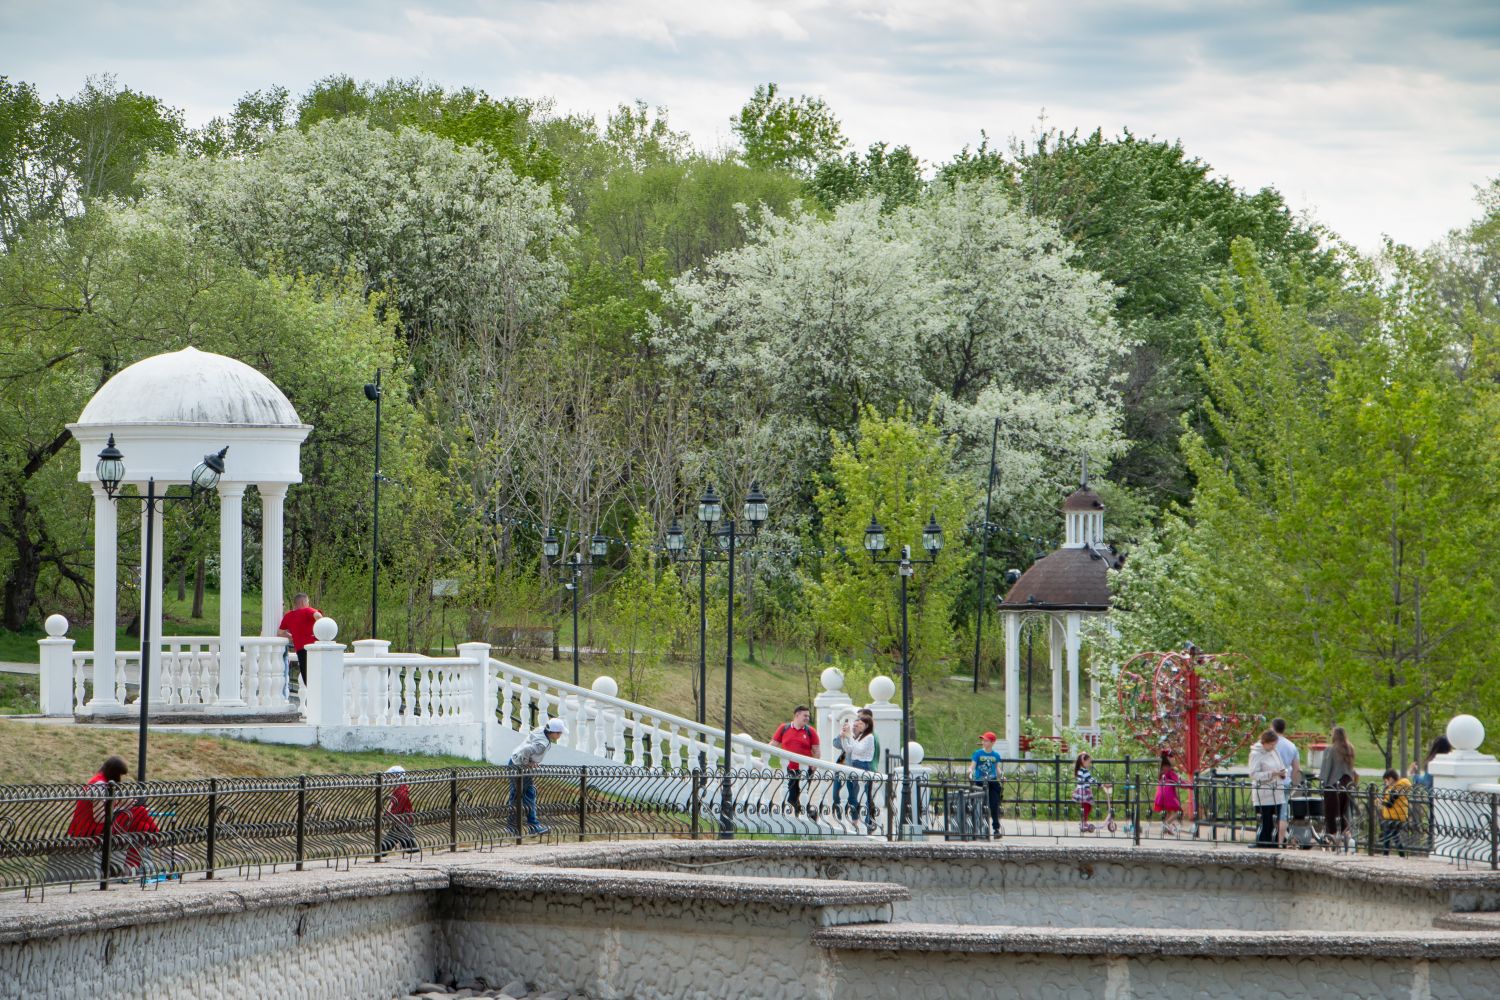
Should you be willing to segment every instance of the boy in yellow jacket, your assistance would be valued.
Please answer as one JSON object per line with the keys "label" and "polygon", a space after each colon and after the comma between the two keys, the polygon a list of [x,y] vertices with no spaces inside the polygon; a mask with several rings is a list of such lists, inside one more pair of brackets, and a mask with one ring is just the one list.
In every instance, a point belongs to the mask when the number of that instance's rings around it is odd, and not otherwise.
{"label": "boy in yellow jacket", "polygon": [[1383,778],[1383,795],[1380,803],[1381,821],[1381,845],[1383,853],[1388,855],[1393,844],[1400,856],[1405,857],[1403,829],[1409,817],[1410,807],[1409,793],[1412,787],[1411,782],[1402,776],[1394,769],[1386,769]]}

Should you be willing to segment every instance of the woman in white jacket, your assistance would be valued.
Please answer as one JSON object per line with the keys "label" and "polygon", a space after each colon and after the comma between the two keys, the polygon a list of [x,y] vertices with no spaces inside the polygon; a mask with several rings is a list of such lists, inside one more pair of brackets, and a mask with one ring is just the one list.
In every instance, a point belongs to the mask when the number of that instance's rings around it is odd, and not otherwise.
{"label": "woman in white jacket", "polygon": [[1278,736],[1272,729],[1262,733],[1259,743],[1252,748],[1249,761],[1249,778],[1252,788],[1252,800],[1258,816],[1258,826],[1255,847],[1276,847],[1277,822],[1281,806],[1285,800],[1285,767],[1277,752]]}

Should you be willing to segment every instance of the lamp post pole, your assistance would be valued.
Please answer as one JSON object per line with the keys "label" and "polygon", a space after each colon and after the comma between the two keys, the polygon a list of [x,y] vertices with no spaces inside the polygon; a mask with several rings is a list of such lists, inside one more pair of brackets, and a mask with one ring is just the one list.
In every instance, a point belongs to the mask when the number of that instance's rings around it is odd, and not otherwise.
{"label": "lamp post pole", "polygon": [[[768,500],[757,482],[752,482],[743,504],[743,520],[750,525],[748,531],[740,531],[732,517],[711,534],[724,553],[723,561],[728,563],[728,603],[726,617],[725,684],[723,734],[723,764],[721,772],[720,839],[734,839],[734,811],[732,777],[734,629],[735,570],[738,540],[753,542],[768,516]],[[700,579],[699,725],[706,725],[706,569],[711,560],[708,554],[709,530],[723,516],[723,502],[710,484],[699,500],[697,518],[706,531],[699,548]],[[681,559],[685,552],[685,532],[676,518],[665,536],[668,554],[674,559]],[[700,752],[700,770],[704,765],[707,754]]]}
{"label": "lamp post pole", "polygon": [[563,587],[572,593],[572,629],[573,633],[572,650],[573,686],[580,687],[579,632],[579,593],[585,570],[595,565],[608,554],[608,538],[598,533],[587,539],[589,554],[587,561],[581,551],[574,551],[568,559],[560,565],[555,562],[561,554],[561,544],[555,533],[550,528],[543,540],[543,553],[549,569],[558,569],[560,577],[565,573],[569,578]]}
{"label": "lamp post pole", "polygon": [[879,554],[886,548],[885,531],[874,515],[865,531],[864,544],[875,564],[897,565],[900,582],[902,704],[901,747],[903,783],[901,826],[905,828],[909,818],[914,819],[917,814],[912,803],[913,788],[910,770],[911,723],[910,718],[911,686],[908,617],[908,580],[913,575],[915,565],[934,565],[943,544],[943,533],[933,513],[922,530],[922,546],[929,555],[924,559],[912,559],[910,545],[902,545],[900,557],[893,559],[881,558]]}
{"label": "lamp post pole", "polygon": [[700,725],[706,725],[706,574],[708,562],[708,555],[706,539],[702,539],[699,547],[700,615],[699,670],[698,682],[697,721]]}
{"label": "lamp post pole", "polygon": [[987,484],[984,518],[980,528],[980,562],[977,585],[973,679],[973,692],[978,694],[980,677],[981,636],[985,609],[985,591],[987,555],[989,544],[992,493],[996,475],[996,465],[998,434],[1001,419],[996,416],[992,431],[992,444]]}
{"label": "lamp post pole", "polygon": [[727,537],[727,562],[728,584],[726,624],[725,678],[723,747],[724,751],[724,767],[722,773],[721,800],[721,820],[720,839],[734,839],[734,811],[731,772],[732,768],[732,712],[734,649],[735,547],[736,538],[735,523],[732,518],[725,522],[724,533]]}
{"label": "lamp post pole", "polygon": [[140,644],[140,671],[138,683],[139,711],[137,781],[144,784],[147,779],[151,655],[154,641],[151,631],[153,618],[152,589],[156,554],[154,544],[155,526],[159,503],[163,516],[165,504],[170,501],[196,501],[201,494],[214,489],[225,469],[227,447],[208,455],[192,470],[188,497],[157,496],[154,476],[148,477],[145,495],[125,496],[117,492],[125,474],[124,457],[111,433],[104,449],[99,454],[95,474],[108,496],[117,503],[123,500],[141,501],[144,505],[146,534],[142,570],[143,601]]}
{"label": "lamp post pole", "polygon": [[574,552],[572,560],[572,579],[566,586],[572,593],[572,655],[573,683],[575,687],[580,685],[579,643],[579,626],[578,615],[580,582],[582,574],[581,553]]}
{"label": "lamp post pole", "polygon": [[150,476],[145,499],[146,534],[142,576],[143,605],[141,627],[139,692],[140,710],[138,732],[138,748],[137,781],[146,783],[147,765],[148,721],[151,657],[153,638],[151,634],[152,616],[152,585],[154,566],[154,543],[156,508],[155,478]]}
{"label": "lamp post pole", "polygon": [[378,572],[379,550],[379,503],[381,474],[381,404],[383,395],[381,385],[382,369],[377,368],[374,382],[364,385],[365,397],[375,403],[375,438],[372,513],[371,603],[371,638],[378,638]]}

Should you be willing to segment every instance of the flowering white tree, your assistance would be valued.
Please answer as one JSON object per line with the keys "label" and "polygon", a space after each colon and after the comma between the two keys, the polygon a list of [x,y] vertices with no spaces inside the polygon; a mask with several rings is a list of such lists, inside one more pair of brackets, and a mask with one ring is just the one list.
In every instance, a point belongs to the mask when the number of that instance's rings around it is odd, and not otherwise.
{"label": "flowering white tree", "polygon": [[566,210],[554,205],[547,187],[517,176],[480,148],[462,146],[413,128],[392,132],[371,127],[361,118],[347,118],[275,133],[255,156],[243,159],[214,159],[174,156],[157,159],[141,176],[149,209],[173,213],[249,266],[321,274],[351,272],[362,277],[368,289],[389,291],[411,331],[484,322],[501,335],[521,329],[554,311],[564,292],[565,268],[556,250],[568,233]]}
{"label": "flowering white tree", "polygon": [[884,215],[876,199],[844,204],[831,217],[764,218],[750,229],[748,243],[675,280],[666,298],[667,313],[654,319],[653,341],[669,365],[694,373],[716,395],[750,395],[762,401],[765,417],[785,425],[780,442],[803,456],[802,473],[828,453],[827,430],[851,432],[864,405],[886,414],[904,402],[920,413],[934,407],[946,429],[961,434],[961,464],[987,460],[989,429],[1001,417],[1005,443],[1003,487],[1013,497],[1073,466],[1080,452],[1103,459],[1120,447],[1120,413],[1111,373],[1127,344],[1111,318],[1112,288],[1072,264],[1069,247],[1052,226],[1021,216],[992,183],[939,189],[917,204]]}

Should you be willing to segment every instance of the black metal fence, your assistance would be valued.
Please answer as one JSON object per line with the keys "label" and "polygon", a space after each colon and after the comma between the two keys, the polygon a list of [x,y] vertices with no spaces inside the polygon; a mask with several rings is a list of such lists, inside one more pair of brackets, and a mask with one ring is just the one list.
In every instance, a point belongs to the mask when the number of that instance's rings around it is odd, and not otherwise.
{"label": "black metal fence", "polygon": [[[995,785],[971,782],[964,773],[931,772],[910,782],[830,772],[743,771],[724,774],[611,767],[541,768],[481,767],[392,773],[92,785],[0,787],[0,889],[67,884],[148,884],[189,874],[206,876],[438,852],[486,849],[531,838],[572,839],[743,837],[941,837],[963,841],[1001,837],[1109,839],[1137,844],[1150,840],[1249,843],[1256,841],[1255,790],[1241,778],[1207,777],[1177,788],[1181,821],[1154,809],[1157,784],[1152,772],[1097,760],[1090,815],[1085,822],[1071,770],[1006,771]],[[1500,867],[1500,795],[1409,789],[1395,800],[1376,782],[1348,789],[1295,789],[1288,807],[1288,840],[1295,846],[1409,855],[1434,854],[1463,863]]]}
{"label": "black metal fence", "polygon": [[[1271,798],[1242,777],[1210,775],[1172,785],[1178,809],[1158,809],[1159,782],[1143,761],[1095,760],[1088,792],[1080,797],[1069,759],[1064,773],[1056,760],[1040,760],[1036,767],[1002,771],[1001,782],[973,782],[966,767],[958,772],[936,769],[920,781],[923,796],[918,798],[923,825],[952,839],[997,839],[1004,836],[1115,839],[1139,844],[1144,840],[1253,844],[1262,838],[1257,803]],[[1435,855],[1461,863],[1500,869],[1500,794],[1407,787],[1394,791],[1377,780],[1350,787],[1322,788],[1315,783],[1290,788],[1273,828],[1273,841],[1290,847],[1405,856]]]}
{"label": "black metal fence", "polygon": [[115,784],[0,787],[0,889],[76,883],[151,882],[195,873],[203,875],[366,859],[425,852],[484,849],[537,837],[577,839],[645,837],[778,836],[847,836],[869,831],[844,808],[833,809],[834,792],[883,807],[887,797],[881,775],[852,779],[829,772],[733,771],[726,786],[722,774],[613,767],[544,767],[526,771],[511,767],[476,767],[399,773]]}

